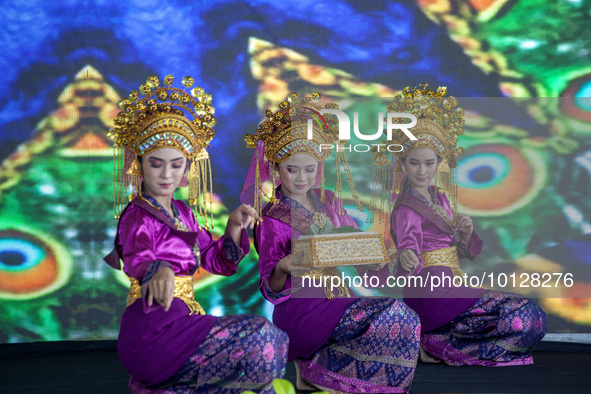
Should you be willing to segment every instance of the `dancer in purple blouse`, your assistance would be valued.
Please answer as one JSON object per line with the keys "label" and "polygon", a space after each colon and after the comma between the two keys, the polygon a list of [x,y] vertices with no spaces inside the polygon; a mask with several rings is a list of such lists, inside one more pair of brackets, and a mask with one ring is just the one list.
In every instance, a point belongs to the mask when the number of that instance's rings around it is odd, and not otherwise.
{"label": "dancer in purple blouse", "polygon": [[[115,127],[108,133],[115,141],[115,149],[123,150],[120,163],[116,162],[116,213],[125,205],[121,213],[113,252],[104,259],[118,270],[122,259],[124,272],[130,277],[131,284],[118,341],[118,354],[123,365],[130,374],[130,387],[133,393],[241,392],[248,390],[272,393],[272,379],[284,376],[288,344],[288,336],[261,316],[249,315],[218,317],[208,315],[194,298],[192,276],[199,269],[226,276],[234,274],[240,261],[250,250],[246,227],[252,228],[259,216],[251,206],[243,205],[230,214],[224,235],[215,241],[208,230],[198,224],[191,209],[173,196],[177,187],[189,184],[191,204],[205,205],[209,160],[205,149],[213,136],[213,108],[210,104],[211,97],[198,88],[193,89],[190,95],[172,86],[173,76],[167,76],[161,88],[157,77],[151,77],[140,88],[144,98],[134,91],[120,105],[123,110],[115,120]],[[194,81],[187,76],[182,83],[187,89]],[[202,216],[207,227],[207,211]]]}
{"label": "dancer in purple blouse", "polygon": [[[472,219],[467,214],[456,214],[457,186],[454,175],[457,155],[461,153],[461,148],[456,148],[458,136],[462,133],[463,114],[454,97],[444,98],[445,88],[441,88],[436,92],[407,88],[388,108],[388,112],[402,112],[414,114],[418,118],[417,125],[409,129],[418,140],[412,140],[401,132],[394,134],[391,142],[403,146],[403,151],[396,153],[398,160],[394,171],[393,194],[397,196],[391,218],[391,235],[397,246],[398,258],[396,270],[398,274],[419,276],[425,278],[445,275],[461,285],[462,272],[459,266],[459,258],[473,259],[481,253],[483,242],[473,229]],[[429,286],[405,287],[404,300],[421,317],[421,360],[428,362],[443,362],[453,365],[505,366],[533,364],[531,353],[546,333],[546,317],[544,312],[529,299],[508,293],[464,286],[456,287],[448,282],[431,291]],[[438,187],[429,185],[436,176]]]}
{"label": "dancer in purple blouse", "polygon": [[[255,229],[255,244],[259,253],[260,287],[263,296],[274,305],[273,322],[288,334],[290,339],[288,360],[295,360],[298,388],[313,388],[309,384],[330,392],[381,393],[396,393],[407,392],[411,384],[418,356],[419,325],[417,316],[403,303],[394,299],[365,299],[337,297],[325,288],[300,288],[295,282],[302,280],[292,275],[296,267],[293,265],[292,240],[316,230],[346,226],[357,227],[354,221],[345,211],[334,194],[322,186],[323,162],[331,151],[321,144],[335,144],[338,139],[336,119],[324,115],[322,129],[317,122],[313,126],[313,139],[307,139],[305,110],[309,108],[322,109],[317,103],[319,96],[316,92],[311,99],[307,97],[298,102],[295,94],[290,95],[290,101],[281,102],[278,112],[267,111],[267,120],[261,124],[256,134],[245,137],[250,147],[257,147],[243,194],[243,202],[255,195],[255,207],[259,206],[263,183],[272,178],[271,199],[262,212],[262,220]],[[316,270],[315,275],[330,275],[330,272]],[[352,290],[343,287],[343,295]]]}

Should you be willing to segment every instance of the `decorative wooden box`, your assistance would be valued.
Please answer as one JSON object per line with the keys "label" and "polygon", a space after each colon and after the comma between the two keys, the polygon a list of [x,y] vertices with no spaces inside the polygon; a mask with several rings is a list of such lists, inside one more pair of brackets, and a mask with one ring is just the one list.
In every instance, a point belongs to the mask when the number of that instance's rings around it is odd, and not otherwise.
{"label": "decorative wooden box", "polygon": [[311,235],[301,236],[293,242],[293,254],[303,252],[302,259],[295,263],[299,266],[320,268],[369,264],[381,264],[391,262],[386,252],[382,236],[377,232],[352,232],[348,233],[317,235]]}

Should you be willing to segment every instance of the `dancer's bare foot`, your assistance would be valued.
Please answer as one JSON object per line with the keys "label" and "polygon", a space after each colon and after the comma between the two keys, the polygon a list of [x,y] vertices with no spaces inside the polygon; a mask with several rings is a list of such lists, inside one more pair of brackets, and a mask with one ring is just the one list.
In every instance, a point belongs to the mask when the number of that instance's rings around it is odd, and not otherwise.
{"label": "dancer's bare foot", "polygon": [[441,364],[443,360],[434,357],[427,352],[421,347],[420,348],[420,358],[421,362],[428,363]]}
{"label": "dancer's bare foot", "polygon": [[303,390],[312,391],[317,389],[317,387],[312,385],[306,381],[301,377],[300,369],[298,360],[295,360],[294,362],[296,370],[296,388],[300,390]]}

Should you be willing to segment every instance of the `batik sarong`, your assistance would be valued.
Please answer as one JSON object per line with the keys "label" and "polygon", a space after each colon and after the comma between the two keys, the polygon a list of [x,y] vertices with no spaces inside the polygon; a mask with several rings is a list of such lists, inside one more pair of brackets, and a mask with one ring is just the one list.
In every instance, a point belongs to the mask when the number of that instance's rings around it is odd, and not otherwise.
{"label": "batik sarong", "polygon": [[237,315],[218,318],[208,335],[192,356],[185,363],[169,380],[155,386],[145,387],[131,376],[129,386],[132,392],[140,394],[205,393],[221,392],[231,394],[250,390],[262,393],[274,393],[271,380],[284,377],[287,359],[288,341],[287,335],[261,316],[251,315]]}
{"label": "batik sarong", "polygon": [[364,298],[356,300],[346,311],[326,345],[322,348],[309,360],[298,359],[302,378],[311,383],[327,388],[352,393],[408,393],[414,375],[419,349],[420,324],[418,316],[405,304],[395,299]]}
{"label": "batik sarong", "polygon": [[546,316],[542,309],[530,300],[510,293],[495,291],[488,291],[474,305],[451,322],[441,327],[425,333],[421,336],[421,345],[425,351],[451,365],[470,366],[508,366],[533,364],[531,353],[544,336],[546,332]]}

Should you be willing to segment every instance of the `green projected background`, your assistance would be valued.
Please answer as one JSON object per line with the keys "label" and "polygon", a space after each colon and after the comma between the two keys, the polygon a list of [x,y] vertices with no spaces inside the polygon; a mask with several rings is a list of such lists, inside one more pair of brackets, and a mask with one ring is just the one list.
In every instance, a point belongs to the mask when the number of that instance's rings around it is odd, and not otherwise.
{"label": "green projected background", "polygon": [[[465,150],[459,161],[461,210],[471,214],[486,250],[473,264],[506,272],[572,272],[576,286],[560,289],[560,299],[531,289],[549,316],[549,332],[590,332],[591,302],[580,295],[591,294],[591,56],[591,4],[581,1],[475,1],[310,1],[286,2],[260,1],[164,2],[131,0],[127,2],[89,1],[5,1],[0,8],[1,81],[0,100],[0,343],[59,340],[116,338],[129,281],[101,260],[111,250],[116,228],[112,207],[112,152],[106,134],[121,98],[151,75],[193,76],[199,85],[212,94],[218,122],[211,150],[216,206],[214,234],[222,234],[228,213],[236,207],[253,151],[247,149],[242,136],[255,130],[266,108],[274,107],[292,91],[304,94],[316,91],[339,100],[341,107],[354,111],[357,97],[391,97],[406,86],[428,82],[432,88],[443,84],[468,109],[466,133],[460,140]],[[198,302],[212,314],[257,313],[270,317],[271,308],[259,295],[257,257],[253,250],[233,277],[216,277],[203,272],[195,277]],[[351,161],[364,205],[369,204],[371,172],[352,156]],[[356,213],[352,204],[346,206],[363,228],[383,231],[383,223],[366,224],[366,213]],[[374,117],[364,116],[368,130],[375,130]],[[359,107],[360,114],[376,112],[374,107]]]}

